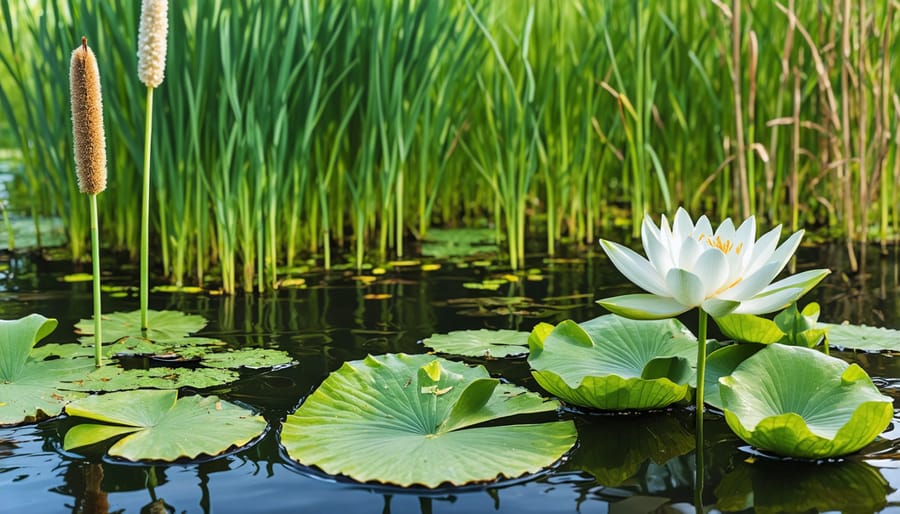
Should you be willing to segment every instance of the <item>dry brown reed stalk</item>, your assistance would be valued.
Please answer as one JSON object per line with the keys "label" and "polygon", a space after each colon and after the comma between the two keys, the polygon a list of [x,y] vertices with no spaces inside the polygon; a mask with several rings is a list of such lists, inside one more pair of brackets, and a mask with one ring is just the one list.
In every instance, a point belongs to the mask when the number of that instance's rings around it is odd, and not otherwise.
{"label": "dry brown reed stalk", "polygon": [[167,45],[168,19],[168,0],[143,0],[139,26],[138,43],[138,77],[147,87],[156,88],[162,83],[164,76]]}
{"label": "dry brown reed stalk", "polygon": [[70,82],[74,151],[79,190],[83,193],[94,195],[106,190],[107,178],[106,147],[103,123],[101,88],[98,67],[94,53],[87,45],[86,38],[82,38],[82,44],[72,52],[70,75]]}

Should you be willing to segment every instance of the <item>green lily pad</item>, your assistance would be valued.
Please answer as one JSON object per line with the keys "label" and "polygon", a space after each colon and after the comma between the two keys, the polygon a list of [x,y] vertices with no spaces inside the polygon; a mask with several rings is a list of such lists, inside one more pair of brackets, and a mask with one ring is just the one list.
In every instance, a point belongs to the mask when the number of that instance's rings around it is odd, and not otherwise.
{"label": "green lily pad", "polygon": [[[149,328],[146,334],[142,334],[140,326],[140,310],[128,312],[115,312],[102,315],[102,342],[107,343],[129,336],[146,338],[156,342],[162,342],[183,338],[204,328],[208,322],[202,317],[197,315],[191,315],[177,311],[162,311],[148,310],[148,322]],[[75,325],[76,332],[80,335],[92,335],[94,328],[93,319],[83,319]]]}
{"label": "green lily pad", "polygon": [[561,323],[554,328],[547,324],[539,324],[532,333],[529,342],[531,352],[528,360],[534,377],[543,388],[570,404],[605,410],[640,410],[662,408],[690,397],[690,382],[695,379],[692,366],[696,359],[697,339],[677,320],[642,321],[626,319],[615,315],[605,315],[581,324],[568,320]]}
{"label": "green lily pad", "polygon": [[387,354],[346,363],[328,377],[283,424],[282,444],[290,457],[304,465],[316,466],[331,474],[343,474],[361,482],[376,481],[406,486],[417,484],[432,488],[447,483],[454,485],[494,480],[499,476],[514,477],[537,471],[554,463],[575,444],[576,432],[572,421],[512,425],[482,424],[515,415],[555,411],[559,404],[491,377],[483,367],[471,367],[430,355]]}
{"label": "green lily pad", "polygon": [[[187,337],[159,342],[152,341],[143,337],[127,336],[103,345],[103,352],[106,359],[118,356],[156,356],[176,354],[183,358],[201,357],[227,344],[217,339],[198,337]],[[90,357],[94,355],[94,344],[92,339],[87,338],[79,344],[68,343],[58,344],[46,344],[34,349],[32,355],[39,358],[57,357],[59,358]]]}
{"label": "green lily pad", "polygon": [[878,512],[886,507],[888,494],[892,491],[889,484],[877,469],[863,462],[852,460],[822,464],[803,462],[773,462],[762,459],[752,463],[738,462],[734,470],[724,476],[715,490],[717,508],[727,512],[751,510],[756,513],[819,512],[867,513]]}
{"label": "green lily pad", "polygon": [[452,331],[446,334],[435,334],[421,341],[424,345],[440,353],[473,357],[500,358],[521,356],[527,354],[528,350],[527,346],[529,333],[511,330],[494,330],[480,329],[478,330],[468,330]]}
{"label": "green lily pad", "polygon": [[244,349],[205,354],[200,364],[206,367],[217,368],[232,368],[230,369],[245,368],[256,369],[289,365],[295,362],[291,356],[286,352],[279,350],[260,348],[246,348]]}
{"label": "green lily pad", "polygon": [[730,375],[742,362],[766,346],[762,344],[750,343],[742,343],[740,344],[733,344],[717,349],[708,355],[706,364],[704,402],[719,409],[724,408],[719,391],[719,378]]}
{"label": "green lily pad", "polygon": [[608,487],[618,487],[637,475],[644,464],[650,461],[660,466],[672,459],[690,453],[695,447],[695,437],[680,421],[668,413],[647,413],[637,416],[605,416],[600,419],[585,419],[578,427],[580,444],[563,468],[585,471],[597,479],[598,483]]}
{"label": "green lily pad", "polygon": [[125,369],[115,366],[105,366],[64,383],[60,386],[70,390],[97,392],[123,391],[144,388],[169,389],[176,389],[187,387],[202,389],[221,385],[236,381],[240,376],[238,372],[229,369],[209,368],[186,368],[152,367],[148,369]]}
{"label": "green lily pad", "polygon": [[741,363],[731,375],[720,378],[720,393],[727,423],[736,435],[753,446],[785,456],[815,459],[840,456],[855,452],[873,441],[889,424],[893,412],[891,398],[882,395],[862,368],[807,348],[774,344],[761,350]]}
{"label": "green lily pad", "polygon": [[820,343],[826,335],[825,327],[817,321],[820,310],[818,304],[810,303],[800,312],[794,303],[771,320],[759,316],[746,314],[731,314],[714,319],[717,325],[725,336],[737,341],[766,344],[778,343],[796,346],[813,347]]}
{"label": "green lily pad", "polygon": [[196,458],[202,455],[213,456],[224,452],[230,448],[243,446],[263,433],[268,425],[264,419],[243,408],[215,397],[190,396],[179,399],[175,390],[138,390],[91,396],[71,403],[65,407],[69,415],[109,424],[85,423],[74,426],[65,435],[64,448],[68,450],[98,443],[117,436],[125,435],[108,449],[109,455],[124,458],[132,461],[147,460],[172,461],[183,458]]}
{"label": "green lily pad", "polygon": [[819,323],[820,327],[827,330],[826,338],[829,346],[855,350],[872,351],[900,351],[900,330],[860,325]]}
{"label": "green lily pad", "polygon": [[30,353],[36,342],[50,334],[57,327],[57,321],[37,314],[33,314],[17,320],[0,320],[0,405],[0,425],[9,425],[35,421],[58,415],[68,401],[85,396],[81,393],[61,390],[64,381],[84,376],[94,369],[93,359],[61,360],[48,360],[32,357]]}

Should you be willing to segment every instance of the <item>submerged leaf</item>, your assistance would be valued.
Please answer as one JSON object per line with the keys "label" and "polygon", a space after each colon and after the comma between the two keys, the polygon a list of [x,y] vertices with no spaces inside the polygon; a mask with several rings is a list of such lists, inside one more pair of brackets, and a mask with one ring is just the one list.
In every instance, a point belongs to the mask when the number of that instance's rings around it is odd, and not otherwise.
{"label": "submerged leaf", "polygon": [[531,351],[529,358],[533,376],[544,389],[571,404],[606,410],[637,410],[661,408],[689,397],[693,371],[691,367],[696,357],[697,341],[678,320],[642,321],[632,320],[613,315],[605,315],[579,325],[571,321],[563,321],[548,333],[546,325],[539,325],[529,340]]}
{"label": "submerged leaf", "polygon": [[893,412],[891,398],[881,394],[861,367],[807,348],[774,344],[761,350],[740,364],[731,375],[720,379],[720,393],[727,423],[741,439],[759,448],[790,457],[813,458],[833,457],[853,453],[873,441],[889,425]]}
{"label": "submerged leaf", "polygon": [[316,466],[328,473],[346,475],[360,481],[380,481],[406,486],[418,484],[434,488],[446,482],[455,485],[495,479],[499,475],[514,477],[538,470],[555,462],[574,444],[576,433],[572,422],[554,422],[535,424],[473,426],[515,415],[554,411],[559,405],[523,389],[492,379],[483,367],[472,367],[428,355],[389,354],[346,363],[337,371],[332,373],[283,425],[282,443],[290,457],[305,465]]}
{"label": "submerged leaf", "polygon": [[468,330],[452,331],[446,334],[435,334],[423,340],[424,345],[440,353],[474,357],[497,358],[520,356],[528,353],[527,342],[530,333],[512,330],[494,330],[480,329],[478,330]]}
{"label": "submerged leaf", "polygon": [[136,390],[92,396],[69,404],[65,409],[68,414],[92,420],[115,423],[116,426],[87,423],[76,425],[67,432],[63,442],[66,450],[98,442],[127,433],[108,450],[110,455],[134,461],[145,460],[173,461],[182,458],[195,458],[202,455],[216,456],[232,447],[240,447],[262,434],[267,425],[264,419],[247,410],[213,396],[209,397],[193,396],[177,399],[177,390]]}

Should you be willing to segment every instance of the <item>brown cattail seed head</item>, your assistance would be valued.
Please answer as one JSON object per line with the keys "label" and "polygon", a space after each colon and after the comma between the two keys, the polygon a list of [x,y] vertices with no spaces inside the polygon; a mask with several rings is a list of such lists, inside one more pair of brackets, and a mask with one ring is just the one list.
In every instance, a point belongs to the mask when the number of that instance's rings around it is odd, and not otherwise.
{"label": "brown cattail seed head", "polygon": [[167,47],[168,13],[168,0],[142,0],[142,6],[138,38],[138,75],[140,80],[151,89],[157,87],[163,82]]}
{"label": "brown cattail seed head", "polygon": [[103,122],[101,89],[99,73],[95,55],[87,45],[86,38],[82,38],[82,44],[72,52],[70,74],[71,103],[75,160],[79,191],[89,194],[98,194],[106,189],[107,175],[105,136]]}

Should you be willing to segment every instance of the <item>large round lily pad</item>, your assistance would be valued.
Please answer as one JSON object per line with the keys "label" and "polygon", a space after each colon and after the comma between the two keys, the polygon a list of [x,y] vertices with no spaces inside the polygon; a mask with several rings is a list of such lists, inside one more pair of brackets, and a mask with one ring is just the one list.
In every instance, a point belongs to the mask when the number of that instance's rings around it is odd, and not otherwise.
{"label": "large round lily pad", "polygon": [[555,421],[533,424],[481,424],[516,415],[554,411],[559,405],[535,394],[492,378],[482,366],[471,367],[430,355],[389,354],[346,363],[326,379],[284,423],[281,441],[289,456],[304,465],[316,466],[330,474],[342,474],[359,481],[376,481],[406,486],[417,484],[432,488],[445,484],[460,485],[465,483],[495,480],[498,476],[515,477],[550,466],[572,447],[576,439],[576,431],[571,421]]}
{"label": "large round lily pad", "polygon": [[182,458],[195,458],[202,455],[214,456],[234,447],[240,447],[262,434],[268,424],[264,419],[243,408],[215,397],[190,396],[179,399],[175,390],[137,390],[91,396],[66,405],[66,412],[70,415],[105,423],[82,423],[71,428],[65,435],[64,448],[68,450],[94,444],[115,437],[125,435],[110,447],[108,454],[134,461],[145,460],[173,461]]}
{"label": "large round lily pad", "polygon": [[812,458],[835,457],[855,452],[871,442],[886,428],[892,417],[892,399],[880,393],[862,368],[807,348],[773,344],[759,351],[739,365],[731,375],[720,378],[719,390],[727,423],[741,439],[761,449],[789,457]]}
{"label": "large round lily pad", "polygon": [[690,397],[690,382],[695,378],[692,366],[696,359],[697,339],[677,320],[632,320],[613,315],[605,315],[581,324],[568,320],[556,326],[541,324],[535,328],[529,340],[531,352],[529,358],[533,376],[543,388],[570,404],[605,410],[641,410],[662,408]]}

